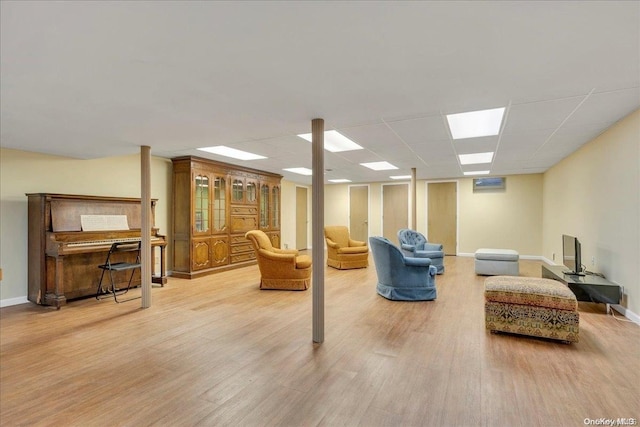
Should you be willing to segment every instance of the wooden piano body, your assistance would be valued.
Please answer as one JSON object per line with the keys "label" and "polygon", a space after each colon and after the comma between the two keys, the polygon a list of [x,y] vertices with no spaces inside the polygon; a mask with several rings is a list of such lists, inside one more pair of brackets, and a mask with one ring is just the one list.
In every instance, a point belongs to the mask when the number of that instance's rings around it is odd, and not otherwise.
{"label": "wooden piano body", "polygon": [[[141,199],[130,198],[55,194],[45,193],[28,193],[28,299],[36,304],[52,305],[58,308],[68,300],[95,295],[100,278],[101,271],[97,265],[103,264],[112,243],[116,241],[138,241],[141,237]],[[82,231],[81,215],[126,215],[129,229],[125,230],[93,231]],[[166,284],[165,257],[166,240],[155,227],[155,207],[157,199],[151,201],[151,239],[152,251],[156,248],[160,248],[160,272],[156,274],[152,255],[152,283]],[[129,277],[125,271],[115,277],[116,283],[127,283]],[[122,258],[116,261],[128,261],[134,254],[130,252],[121,254]],[[140,275],[137,271],[132,285],[140,285]]]}

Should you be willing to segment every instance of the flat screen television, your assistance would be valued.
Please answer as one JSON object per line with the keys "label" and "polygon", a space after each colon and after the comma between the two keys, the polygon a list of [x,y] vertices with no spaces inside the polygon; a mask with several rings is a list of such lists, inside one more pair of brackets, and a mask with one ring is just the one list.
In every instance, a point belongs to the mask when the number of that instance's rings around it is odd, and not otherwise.
{"label": "flat screen television", "polygon": [[570,270],[564,272],[565,274],[576,275],[583,275],[581,260],[581,245],[577,238],[567,235],[562,235],[563,255],[563,264]]}

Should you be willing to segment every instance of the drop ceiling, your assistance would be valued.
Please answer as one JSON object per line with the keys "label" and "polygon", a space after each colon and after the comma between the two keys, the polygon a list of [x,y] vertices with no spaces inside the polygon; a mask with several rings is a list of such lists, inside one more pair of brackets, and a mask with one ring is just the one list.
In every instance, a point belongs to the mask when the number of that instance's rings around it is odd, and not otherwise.
{"label": "drop ceiling", "polygon": [[[336,129],[365,149],[325,154],[325,179],[345,178],[357,182],[389,181],[389,175],[407,175],[415,167],[418,179],[438,180],[461,177],[468,167],[459,165],[458,154],[494,151],[491,175],[502,175],[543,172],[640,106],[640,1],[573,2],[320,2],[40,2],[2,1],[0,5],[0,92],[1,112],[0,143],[2,147],[84,159],[139,153],[141,144],[150,146],[153,155],[164,157],[195,155],[282,174],[289,180],[309,185],[312,178],[285,172],[283,168],[312,167],[311,144],[295,135],[311,132],[311,119],[324,118],[326,130]],[[446,124],[446,114],[501,107],[507,108],[499,136],[454,141]],[[197,147],[222,145],[266,156],[267,160],[239,161],[198,151]],[[359,163],[386,160],[399,168],[394,171],[371,171]]]}

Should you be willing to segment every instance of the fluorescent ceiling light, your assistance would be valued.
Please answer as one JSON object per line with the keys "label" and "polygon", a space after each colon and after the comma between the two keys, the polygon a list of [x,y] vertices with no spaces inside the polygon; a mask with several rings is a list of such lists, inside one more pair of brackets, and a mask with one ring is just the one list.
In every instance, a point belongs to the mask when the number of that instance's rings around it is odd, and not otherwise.
{"label": "fluorescent ceiling light", "polygon": [[330,179],[327,181],[334,183],[345,183],[352,182],[351,180],[347,179]]}
{"label": "fluorescent ceiling light", "polygon": [[462,165],[476,164],[491,163],[493,156],[494,152],[486,152],[482,153],[463,154],[459,155],[460,163]]}
{"label": "fluorescent ceiling light", "polygon": [[453,139],[460,139],[498,135],[499,133],[505,108],[500,108],[447,115],[447,119]]}
{"label": "fluorescent ceiling light", "polygon": [[297,167],[295,168],[287,168],[283,169],[283,170],[299,174],[309,176],[313,175],[312,174],[312,170],[307,168],[301,167]]}
{"label": "fluorescent ceiling light", "polygon": [[[324,131],[324,147],[327,151],[334,152],[338,152],[356,150],[363,149],[363,147],[359,145],[335,130],[329,131]],[[307,134],[303,134],[297,135],[300,137],[312,143],[312,133]]]}
{"label": "fluorescent ceiling light", "polygon": [[464,172],[465,177],[466,176],[475,175],[486,175],[490,173],[490,171],[488,170],[485,170],[481,171],[472,171]]}
{"label": "fluorescent ceiling light", "polygon": [[259,155],[239,150],[224,146],[213,146],[211,147],[198,148],[198,150],[233,158],[243,160],[249,160],[264,159],[267,157]]}
{"label": "fluorescent ceiling light", "polygon": [[398,169],[397,167],[385,161],[380,162],[360,163],[360,165],[377,171],[383,170],[387,170]]}
{"label": "fluorescent ceiling light", "polygon": [[400,175],[398,176],[390,176],[390,178],[396,180],[400,180],[411,179],[411,175]]}

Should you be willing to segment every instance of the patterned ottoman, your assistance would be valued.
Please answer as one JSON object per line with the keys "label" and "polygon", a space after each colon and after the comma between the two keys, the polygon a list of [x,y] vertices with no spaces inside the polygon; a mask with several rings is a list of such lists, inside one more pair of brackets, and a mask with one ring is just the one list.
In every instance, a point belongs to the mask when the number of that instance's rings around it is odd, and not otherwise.
{"label": "patterned ottoman", "polygon": [[569,342],[579,342],[579,315],[577,311],[577,301],[575,296],[569,288],[562,283],[554,280],[541,278],[505,276],[495,276],[485,279],[485,327],[493,332],[499,331],[531,336],[549,338]]}

